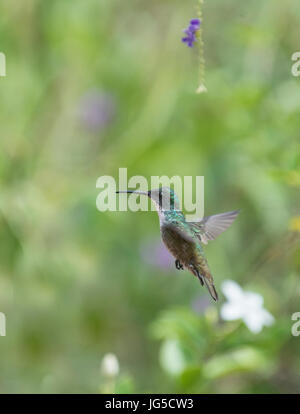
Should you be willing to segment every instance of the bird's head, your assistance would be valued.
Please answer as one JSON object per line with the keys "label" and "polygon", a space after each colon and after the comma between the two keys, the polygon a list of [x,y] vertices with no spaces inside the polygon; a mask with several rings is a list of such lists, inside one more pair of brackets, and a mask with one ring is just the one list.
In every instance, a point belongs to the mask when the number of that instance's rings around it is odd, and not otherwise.
{"label": "bird's head", "polygon": [[159,187],[161,188],[151,190],[147,192],[132,190],[122,191],[118,191],[115,193],[131,193],[140,195],[144,195],[150,198],[154,203],[158,211],[180,210],[180,203],[178,197],[172,189],[168,187]]}

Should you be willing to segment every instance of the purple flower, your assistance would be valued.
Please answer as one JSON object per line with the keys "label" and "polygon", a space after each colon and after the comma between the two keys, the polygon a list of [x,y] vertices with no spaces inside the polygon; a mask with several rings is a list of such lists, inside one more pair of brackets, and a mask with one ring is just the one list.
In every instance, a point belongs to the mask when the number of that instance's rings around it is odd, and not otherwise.
{"label": "purple flower", "polygon": [[197,40],[196,33],[200,28],[201,21],[198,19],[192,19],[191,21],[190,19],[190,24],[188,28],[183,30],[183,31],[187,36],[183,38],[182,37],[182,42],[186,43],[188,46],[189,47],[193,47],[194,42],[198,41]]}
{"label": "purple flower", "polygon": [[95,132],[101,130],[111,123],[114,117],[116,109],[116,106],[114,97],[108,93],[95,89],[87,92],[82,98],[79,104],[79,118],[82,124],[88,129]]}
{"label": "purple flower", "polygon": [[172,268],[174,265],[174,261],[171,255],[161,241],[156,239],[148,239],[141,244],[140,252],[142,259],[145,263],[159,268],[165,270]]}
{"label": "purple flower", "polygon": [[207,295],[203,295],[205,296],[198,296],[192,300],[191,305],[192,308],[194,312],[200,314],[204,314],[206,310],[210,307],[211,307],[211,300],[209,296]]}
{"label": "purple flower", "polygon": [[190,21],[190,25],[194,27],[196,31],[197,30],[200,28],[201,21],[197,18],[198,19],[193,19]]}

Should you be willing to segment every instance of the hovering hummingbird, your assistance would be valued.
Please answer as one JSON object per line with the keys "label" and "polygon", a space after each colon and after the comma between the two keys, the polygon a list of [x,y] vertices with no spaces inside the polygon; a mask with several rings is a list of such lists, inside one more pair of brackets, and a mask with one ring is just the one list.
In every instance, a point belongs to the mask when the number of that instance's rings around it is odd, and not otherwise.
{"label": "hovering hummingbird", "polygon": [[213,277],[211,273],[201,243],[205,244],[214,239],[231,225],[239,213],[239,210],[204,217],[200,222],[187,222],[183,213],[180,209],[180,205],[179,200],[174,191],[168,187],[161,187],[158,189],[151,190],[147,192],[139,191],[117,191],[117,193],[132,193],[149,197],[154,203],[159,216],[161,236],[164,243],[175,259],[175,265],[178,270],[186,269],[199,279],[202,286],[205,284],[210,294],[216,302],[219,298],[215,288]]}

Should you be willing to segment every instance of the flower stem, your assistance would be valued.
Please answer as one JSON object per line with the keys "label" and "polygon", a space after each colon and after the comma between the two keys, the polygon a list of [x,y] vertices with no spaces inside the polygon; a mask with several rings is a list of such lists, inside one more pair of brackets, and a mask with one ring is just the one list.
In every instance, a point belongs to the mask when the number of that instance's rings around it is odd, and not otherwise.
{"label": "flower stem", "polygon": [[205,76],[205,69],[204,48],[204,44],[202,34],[202,20],[203,22],[202,13],[202,7],[204,0],[198,0],[197,11],[198,18],[199,18],[201,22],[201,26],[198,32],[197,38],[198,38],[199,61],[199,85],[196,91],[196,93],[200,93],[207,92],[207,89],[204,84]]}

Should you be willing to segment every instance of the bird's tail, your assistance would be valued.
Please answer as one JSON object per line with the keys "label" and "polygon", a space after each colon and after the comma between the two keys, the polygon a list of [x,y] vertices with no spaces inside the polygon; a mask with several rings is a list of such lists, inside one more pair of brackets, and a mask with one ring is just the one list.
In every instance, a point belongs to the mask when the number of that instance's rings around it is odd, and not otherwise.
{"label": "bird's tail", "polygon": [[203,286],[204,282],[210,294],[215,301],[219,300],[218,299],[218,295],[213,282],[213,278],[209,271],[206,272],[206,276],[205,274],[200,274],[199,270],[194,266],[194,268],[193,266],[194,273],[198,278],[200,281],[202,286]]}
{"label": "bird's tail", "polygon": [[210,294],[215,301],[219,300],[218,299],[218,295],[213,282],[209,280],[205,277],[204,278],[204,282]]}

